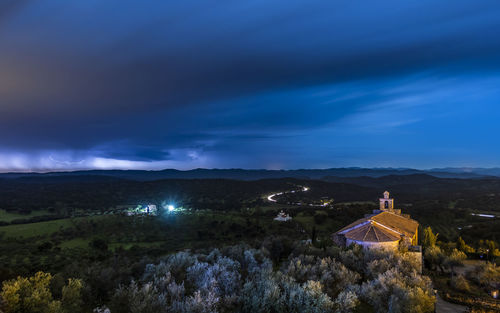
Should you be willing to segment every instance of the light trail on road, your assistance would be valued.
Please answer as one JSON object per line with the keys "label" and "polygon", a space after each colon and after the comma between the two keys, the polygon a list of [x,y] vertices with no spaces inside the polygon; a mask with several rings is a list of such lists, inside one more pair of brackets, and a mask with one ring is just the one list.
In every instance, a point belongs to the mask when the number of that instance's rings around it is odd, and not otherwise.
{"label": "light trail on road", "polygon": [[281,192],[269,195],[267,198],[268,201],[276,203],[277,201],[274,197],[282,195],[287,193],[304,192],[308,191],[311,188],[303,186],[305,187],[302,187],[302,190],[294,190],[285,192]]}

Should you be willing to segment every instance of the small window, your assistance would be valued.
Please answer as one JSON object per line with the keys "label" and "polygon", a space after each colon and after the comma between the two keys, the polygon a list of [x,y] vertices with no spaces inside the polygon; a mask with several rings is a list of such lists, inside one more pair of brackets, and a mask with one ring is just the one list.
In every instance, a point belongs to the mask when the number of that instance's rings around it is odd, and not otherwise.
{"label": "small window", "polygon": [[389,207],[389,201],[385,201],[384,207],[386,208],[384,209],[388,209]]}

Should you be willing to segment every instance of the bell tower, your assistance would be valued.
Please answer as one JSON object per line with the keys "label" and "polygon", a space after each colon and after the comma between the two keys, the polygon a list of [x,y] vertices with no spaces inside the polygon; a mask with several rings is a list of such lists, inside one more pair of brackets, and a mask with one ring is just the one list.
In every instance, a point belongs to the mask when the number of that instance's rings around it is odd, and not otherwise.
{"label": "bell tower", "polygon": [[390,198],[390,193],[387,191],[386,190],[383,194],[383,198],[381,198],[379,199],[380,203],[380,210],[387,211],[392,211],[394,208],[394,199],[392,198]]}

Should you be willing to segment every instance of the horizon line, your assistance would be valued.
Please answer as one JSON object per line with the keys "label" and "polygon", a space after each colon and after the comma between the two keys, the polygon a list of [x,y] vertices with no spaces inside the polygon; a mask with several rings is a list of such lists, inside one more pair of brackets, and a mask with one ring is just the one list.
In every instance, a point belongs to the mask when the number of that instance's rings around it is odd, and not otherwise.
{"label": "horizon line", "polygon": [[152,169],[125,169],[121,168],[101,169],[98,168],[94,169],[70,169],[66,170],[62,169],[33,170],[29,169],[25,170],[10,170],[4,171],[0,170],[0,174],[39,174],[62,173],[89,172],[96,171],[102,172],[109,171],[128,171],[151,172],[159,172],[171,170],[171,171],[186,172],[201,170],[231,170],[254,171],[318,171],[347,169],[354,170],[352,169],[365,170],[391,170],[402,171],[407,170],[424,171],[454,170],[459,169],[466,172],[468,170],[489,170],[500,169],[500,167],[475,167],[471,166],[455,167],[442,167],[422,168],[400,167],[368,167],[351,166],[347,167],[339,167],[317,168],[302,168],[280,169],[252,168],[243,168],[239,167],[229,168],[202,168],[180,169],[174,168]]}

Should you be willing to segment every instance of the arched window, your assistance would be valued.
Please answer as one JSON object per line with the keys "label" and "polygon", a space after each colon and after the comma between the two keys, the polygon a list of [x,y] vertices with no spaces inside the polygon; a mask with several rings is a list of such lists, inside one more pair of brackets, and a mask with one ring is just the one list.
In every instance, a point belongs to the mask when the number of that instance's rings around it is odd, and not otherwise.
{"label": "arched window", "polygon": [[389,207],[389,201],[385,201],[384,205],[385,209],[388,209]]}

